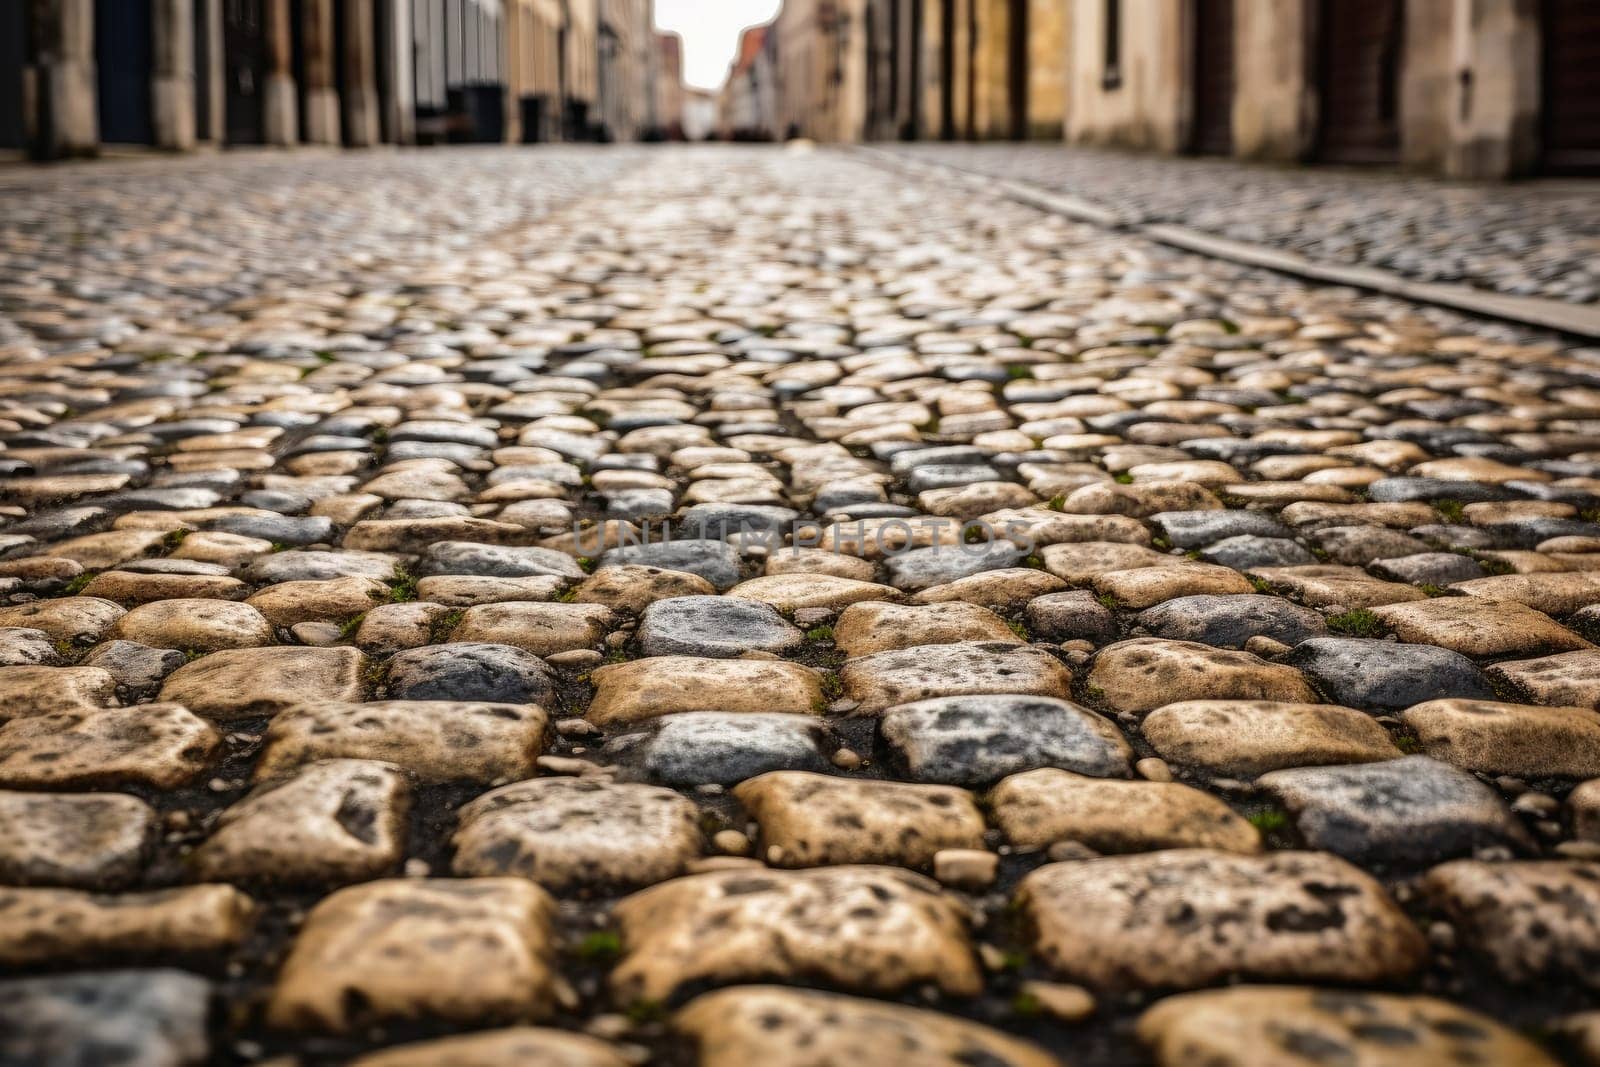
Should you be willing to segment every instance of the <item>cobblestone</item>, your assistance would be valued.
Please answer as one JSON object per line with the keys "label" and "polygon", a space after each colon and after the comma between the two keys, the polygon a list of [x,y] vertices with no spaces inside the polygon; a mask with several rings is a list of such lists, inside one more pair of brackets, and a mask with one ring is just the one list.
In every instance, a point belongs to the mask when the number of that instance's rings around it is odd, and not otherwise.
{"label": "cobblestone", "polygon": [[977,173],[1029,183],[1106,206],[1128,219],[1182,224],[1223,237],[1289,249],[1316,260],[1384,268],[1423,281],[1462,283],[1516,295],[1536,295],[1583,304],[1600,301],[1600,231],[1588,206],[1595,192],[1587,181],[1543,182],[1508,188],[1339,169],[1284,168],[1218,159],[1176,159],[1080,147],[996,145],[895,145],[893,150],[910,158],[941,162]]}
{"label": "cobblestone", "polygon": [[[1600,354],[1559,338],[1221,263],[831,150],[551,148],[116,162],[0,174],[0,810],[17,830],[0,848],[0,1055],[86,1060],[85,1043],[115,1041],[111,1063],[303,1064],[816,1062],[817,1057],[1104,1066],[1254,1054],[1284,1019],[1341,1055],[1377,1056],[1369,1016],[1436,1053],[1542,1064],[1545,1053],[1509,1033],[1555,1034],[1588,1005],[1600,812]],[[1432,251],[1481,284],[1580,292],[1593,237],[1553,190],[1506,193],[1538,230],[1522,244],[1481,193],[1449,190],[1376,224],[1410,187],[1393,179],[1306,178],[1347,192],[1288,191],[1277,172],[1218,164],[1258,184],[1188,198],[1186,222],[1273,227],[1245,202],[1318,195],[1327,226],[1296,239],[1375,256],[1442,212],[1460,245]],[[1026,166],[1059,150],[924,147]],[[1203,990],[1239,981],[1296,983],[1277,989]]]}

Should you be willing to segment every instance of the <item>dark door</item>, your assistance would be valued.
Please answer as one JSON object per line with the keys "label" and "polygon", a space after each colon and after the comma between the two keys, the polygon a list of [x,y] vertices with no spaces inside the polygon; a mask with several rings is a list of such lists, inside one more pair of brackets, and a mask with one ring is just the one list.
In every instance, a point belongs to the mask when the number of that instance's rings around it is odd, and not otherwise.
{"label": "dark door", "polygon": [[107,144],[153,144],[154,136],[151,108],[152,29],[150,0],[95,0],[95,49],[97,72],[100,142]]}
{"label": "dark door", "polygon": [[1194,129],[1191,148],[1199,154],[1226,155],[1232,152],[1232,113],[1235,81],[1234,0],[1196,0],[1194,83]]}
{"label": "dark door", "polygon": [[263,140],[264,27],[263,22],[263,0],[223,0],[224,81],[226,141],[230,144],[260,144]]}
{"label": "dark door", "polygon": [[546,96],[540,94],[521,96],[522,136],[523,143],[542,143],[550,138],[545,127],[546,105]]}
{"label": "dark door", "polygon": [[[290,71],[295,88],[296,126],[300,136],[304,137],[308,128],[307,91],[310,85],[305,65],[306,51],[305,43],[307,19],[304,0],[288,0],[289,15]],[[313,28],[314,35],[321,36],[321,29]],[[327,43],[323,41],[323,47],[327,48]]]}
{"label": "dark door", "polygon": [[907,106],[899,135],[903,140],[913,141],[921,139],[923,127],[924,89],[922,82],[922,60],[924,3],[920,0],[906,0],[909,11],[909,41],[901,56],[901,49],[895,49],[900,61],[906,63],[908,71],[906,83]]}
{"label": "dark door", "polygon": [[196,135],[199,140],[207,141],[212,139],[212,112],[211,79],[212,65],[211,26],[208,20],[209,5],[203,2],[195,2],[192,8],[192,16],[195,122]]}
{"label": "dark door", "polygon": [[1028,136],[1028,82],[1029,78],[1027,37],[1029,0],[1008,0],[1008,54],[1007,58],[1009,139],[1022,140]]}
{"label": "dark door", "polygon": [[1544,76],[1543,101],[1543,169],[1553,173],[1600,174],[1600,4],[1593,0],[1546,0],[1543,6]]}
{"label": "dark door", "polygon": [[0,148],[19,149],[26,145],[26,124],[24,118],[23,72],[27,59],[28,32],[25,0],[0,0]]}
{"label": "dark door", "polygon": [[373,30],[375,50],[375,72],[379,105],[379,138],[386,143],[399,143],[399,130],[395,127],[398,114],[395,99],[394,43],[395,25],[391,3],[387,0],[377,0],[373,5]]}
{"label": "dark door", "polygon": [[1321,7],[1321,119],[1318,156],[1325,161],[1356,164],[1390,164],[1399,161],[1400,62],[1403,52],[1404,0],[1323,0]]}

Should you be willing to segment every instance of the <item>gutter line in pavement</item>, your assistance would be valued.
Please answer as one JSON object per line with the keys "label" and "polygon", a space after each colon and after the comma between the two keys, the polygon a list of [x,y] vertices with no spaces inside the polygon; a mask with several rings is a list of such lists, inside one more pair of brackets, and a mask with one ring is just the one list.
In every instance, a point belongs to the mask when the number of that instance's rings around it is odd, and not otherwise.
{"label": "gutter line in pavement", "polygon": [[851,150],[876,163],[913,172],[956,180],[976,190],[997,193],[1009,199],[1071,219],[1148,238],[1153,241],[1211,257],[1325,283],[1349,286],[1474,314],[1600,340],[1600,308],[1541,298],[1513,296],[1467,286],[1424,282],[1378,268],[1340,265],[1311,259],[1299,254],[1270,246],[1225,238],[1180,225],[1153,223],[1070,195],[1057,193],[1022,182],[976,174],[942,162],[910,159],[878,147],[859,145]]}

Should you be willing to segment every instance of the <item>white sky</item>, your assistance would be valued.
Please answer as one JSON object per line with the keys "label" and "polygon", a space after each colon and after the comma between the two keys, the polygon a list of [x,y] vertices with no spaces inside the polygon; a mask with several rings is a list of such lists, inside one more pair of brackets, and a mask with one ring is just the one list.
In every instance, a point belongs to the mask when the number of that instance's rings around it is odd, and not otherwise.
{"label": "white sky", "polygon": [[655,20],[658,28],[678,33],[684,40],[684,80],[688,85],[709,89],[719,88],[736,53],[739,34],[742,29],[769,21],[777,12],[781,0],[655,0]]}

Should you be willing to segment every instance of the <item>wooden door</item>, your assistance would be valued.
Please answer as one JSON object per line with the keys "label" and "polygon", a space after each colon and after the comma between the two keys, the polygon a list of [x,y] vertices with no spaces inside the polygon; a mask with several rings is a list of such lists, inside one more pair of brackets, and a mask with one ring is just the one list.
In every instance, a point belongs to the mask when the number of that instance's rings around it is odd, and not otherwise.
{"label": "wooden door", "polygon": [[1226,155],[1232,152],[1232,114],[1235,84],[1234,0],[1195,0],[1194,103],[1194,122],[1191,147],[1194,152],[1211,155]]}
{"label": "wooden door", "polygon": [[1399,160],[1400,65],[1403,53],[1404,0],[1322,0],[1320,24],[1321,54],[1319,158],[1329,162],[1357,164],[1392,164]]}
{"label": "wooden door", "polygon": [[1600,3],[1595,0],[1544,0],[1542,25],[1544,61],[1542,153],[1543,170],[1553,173],[1600,174]]}

